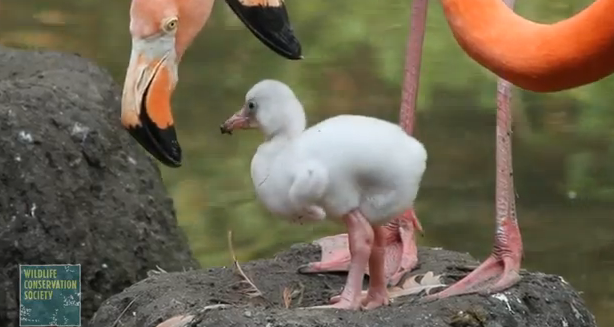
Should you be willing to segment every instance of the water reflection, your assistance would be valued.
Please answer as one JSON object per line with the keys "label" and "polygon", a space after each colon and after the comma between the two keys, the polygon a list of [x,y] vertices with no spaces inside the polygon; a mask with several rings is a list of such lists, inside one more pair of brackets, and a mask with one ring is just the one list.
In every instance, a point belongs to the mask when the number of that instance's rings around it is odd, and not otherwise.
{"label": "water reflection", "polygon": [[[176,123],[185,155],[182,169],[163,169],[166,184],[175,201],[181,225],[186,229],[196,256],[206,265],[229,263],[224,231],[232,228],[240,260],[270,255],[293,242],[308,240],[342,230],[337,225],[325,224],[306,228],[290,225],[269,216],[255,202],[249,175],[249,163],[260,136],[222,137],[217,126],[242,104],[244,94],[252,84],[263,78],[278,78],[292,86],[304,103],[311,123],[332,115],[351,112],[397,120],[409,1],[393,0],[387,2],[310,0],[288,2],[290,13],[307,59],[299,63],[283,60],[259,43],[220,1],[216,5],[211,19],[180,65],[180,80],[173,101]],[[551,95],[515,92],[514,160],[520,222],[525,244],[524,268],[562,275],[581,292],[602,326],[614,325],[614,232],[614,166],[614,115],[611,109],[613,77],[592,85]],[[420,243],[468,252],[481,259],[490,253],[494,226],[494,129],[495,79],[462,53],[447,30],[438,2],[431,2],[422,73],[420,103],[416,133],[429,150],[429,164],[416,209],[427,234]],[[3,0],[0,10],[0,44],[47,48],[79,53],[97,61],[111,71],[118,82],[122,81],[129,54],[128,1],[55,0]],[[520,14],[542,22],[551,22],[571,15],[592,1],[517,1]]]}

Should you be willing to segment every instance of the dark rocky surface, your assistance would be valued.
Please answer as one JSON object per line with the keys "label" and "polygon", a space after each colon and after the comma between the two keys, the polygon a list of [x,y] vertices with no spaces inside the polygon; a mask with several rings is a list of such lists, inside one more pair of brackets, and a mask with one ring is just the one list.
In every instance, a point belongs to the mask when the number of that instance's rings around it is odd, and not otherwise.
{"label": "dark rocky surface", "polygon": [[159,266],[169,271],[198,267],[191,255],[185,237],[178,227],[172,203],[162,183],[159,171],[153,162],[120,125],[120,89],[108,73],[89,61],[73,55],[50,52],[23,51],[0,47],[0,326],[18,326],[18,265],[79,263],[82,270],[82,319],[86,323],[103,300],[147,276],[147,271]]}
{"label": "dark rocky surface", "polygon": [[[345,275],[328,274],[324,275],[303,275],[296,272],[297,266],[320,258],[319,249],[314,245],[299,244],[271,259],[249,262],[242,265],[244,271],[262,293],[264,297],[251,297],[246,295],[239,276],[232,267],[214,268],[196,271],[160,274],[147,278],[105,301],[90,322],[91,327],[131,326],[148,327],[210,326],[317,327],[349,326],[450,327],[596,327],[595,320],[576,291],[560,277],[538,273],[521,272],[523,278],[518,285],[502,293],[487,296],[475,295],[458,296],[431,303],[418,303],[419,294],[396,299],[390,306],[364,312],[354,312],[330,310],[306,310],[299,307],[326,304],[330,296],[338,294],[345,280]],[[420,266],[412,274],[431,272],[444,275],[444,282],[449,283],[461,278],[467,271],[459,267],[478,263],[468,255],[444,250],[419,248]],[[282,293],[286,288],[295,293],[287,310]],[[184,323],[173,324],[171,318],[184,316]]]}

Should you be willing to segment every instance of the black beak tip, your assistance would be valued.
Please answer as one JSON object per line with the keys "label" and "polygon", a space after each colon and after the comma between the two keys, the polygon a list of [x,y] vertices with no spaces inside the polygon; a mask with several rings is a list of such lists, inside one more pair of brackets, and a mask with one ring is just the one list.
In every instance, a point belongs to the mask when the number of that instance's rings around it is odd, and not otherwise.
{"label": "black beak tip", "polygon": [[283,46],[279,46],[272,44],[267,44],[267,41],[263,41],[269,48],[279,55],[287,59],[296,61],[304,59],[303,55],[301,53],[300,44],[298,44],[298,49],[290,49],[287,47]]}
{"label": "black beak tip", "polygon": [[302,51],[301,46],[298,40],[294,36],[294,42],[293,42],[296,46],[295,48],[290,50],[291,51],[285,51],[289,49],[279,48],[277,48],[277,51],[275,50],[278,54],[290,60],[303,60],[304,56],[302,55]]}
{"label": "black beak tip", "polygon": [[[151,155],[157,160],[166,166],[172,168],[179,168],[182,164],[182,151],[180,146],[175,137],[171,139],[166,138],[167,142],[161,142],[155,137],[152,135],[165,135],[168,129],[161,131],[157,133],[153,132],[149,128],[142,126],[126,128],[132,137]],[[172,134],[175,134],[173,129]]]}
{"label": "black beak tip", "polygon": [[224,124],[223,124],[221,125],[220,126],[220,130],[221,134],[225,134],[232,135],[232,130],[231,130],[227,128],[226,128]]}
{"label": "black beak tip", "polygon": [[226,2],[248,29],[264,44],[277,54],[285,58],[292,60],[300,60],[304,58],[302,54],[302,48],[299,40],[295,35],[285,6],[282,2],[280,6],[244,5],[238,0],[226,0]]}

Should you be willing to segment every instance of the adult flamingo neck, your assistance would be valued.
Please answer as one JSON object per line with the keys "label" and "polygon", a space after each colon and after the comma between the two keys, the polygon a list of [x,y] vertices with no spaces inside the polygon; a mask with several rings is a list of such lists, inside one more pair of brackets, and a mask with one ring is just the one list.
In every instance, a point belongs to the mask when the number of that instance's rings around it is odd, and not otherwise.
{"label": "adult flamingo neck", "polygon": [[614,72],[614,24],[612,24],[612,14],[614,10],[614,0],[597,0],[583,11],[568,19],[552,24],[539,24],[525,19],[517,15],[500,0],[441,0],[446,18],[456,40],[469,56],[497,75],[522,88],[538,92],[551,92],[565,90],[594,82],[603,78]]}
{"label": "adult flamingo neck", "polygon": [[195,38],[202,29],[210,16],[214,2],[214,0],[175,0],[178,6],[179,18],[179,25],[176,36],[175,47],[177,55],[177,61],[179,62],[186,50],[192,43]]}

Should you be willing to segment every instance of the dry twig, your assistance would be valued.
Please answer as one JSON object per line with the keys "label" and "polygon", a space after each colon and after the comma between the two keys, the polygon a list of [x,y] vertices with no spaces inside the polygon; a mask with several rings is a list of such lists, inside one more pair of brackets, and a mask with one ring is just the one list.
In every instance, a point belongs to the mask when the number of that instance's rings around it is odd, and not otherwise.
{"label": "dry twig", "polygon": [[167,271],[157,265],[156,266],[157,269],[149,270],[147,273],[148,277],[156,276],[157,275],[169,273]]}
{"label": "dry twig", "polygon": [[115,327],[120,321],[120,320],[124,314],[125,314],[128,309],[140,296],[140,294],[139,294],[131,300],[131,301],[124,309],[120,314],[112,325],[112,327]]}
{"label": "dry twig", "polygon": [[263,294],[256,286],[247,276],[241,267],[236,257],[233,246],[232,241],[232,231],[228,231],[228,240],[229,248],[232,258],[234,266],[237,271],[243,279],[242,282],[248,285],[248,289],[243,292],[250,297],[262,297]]}

